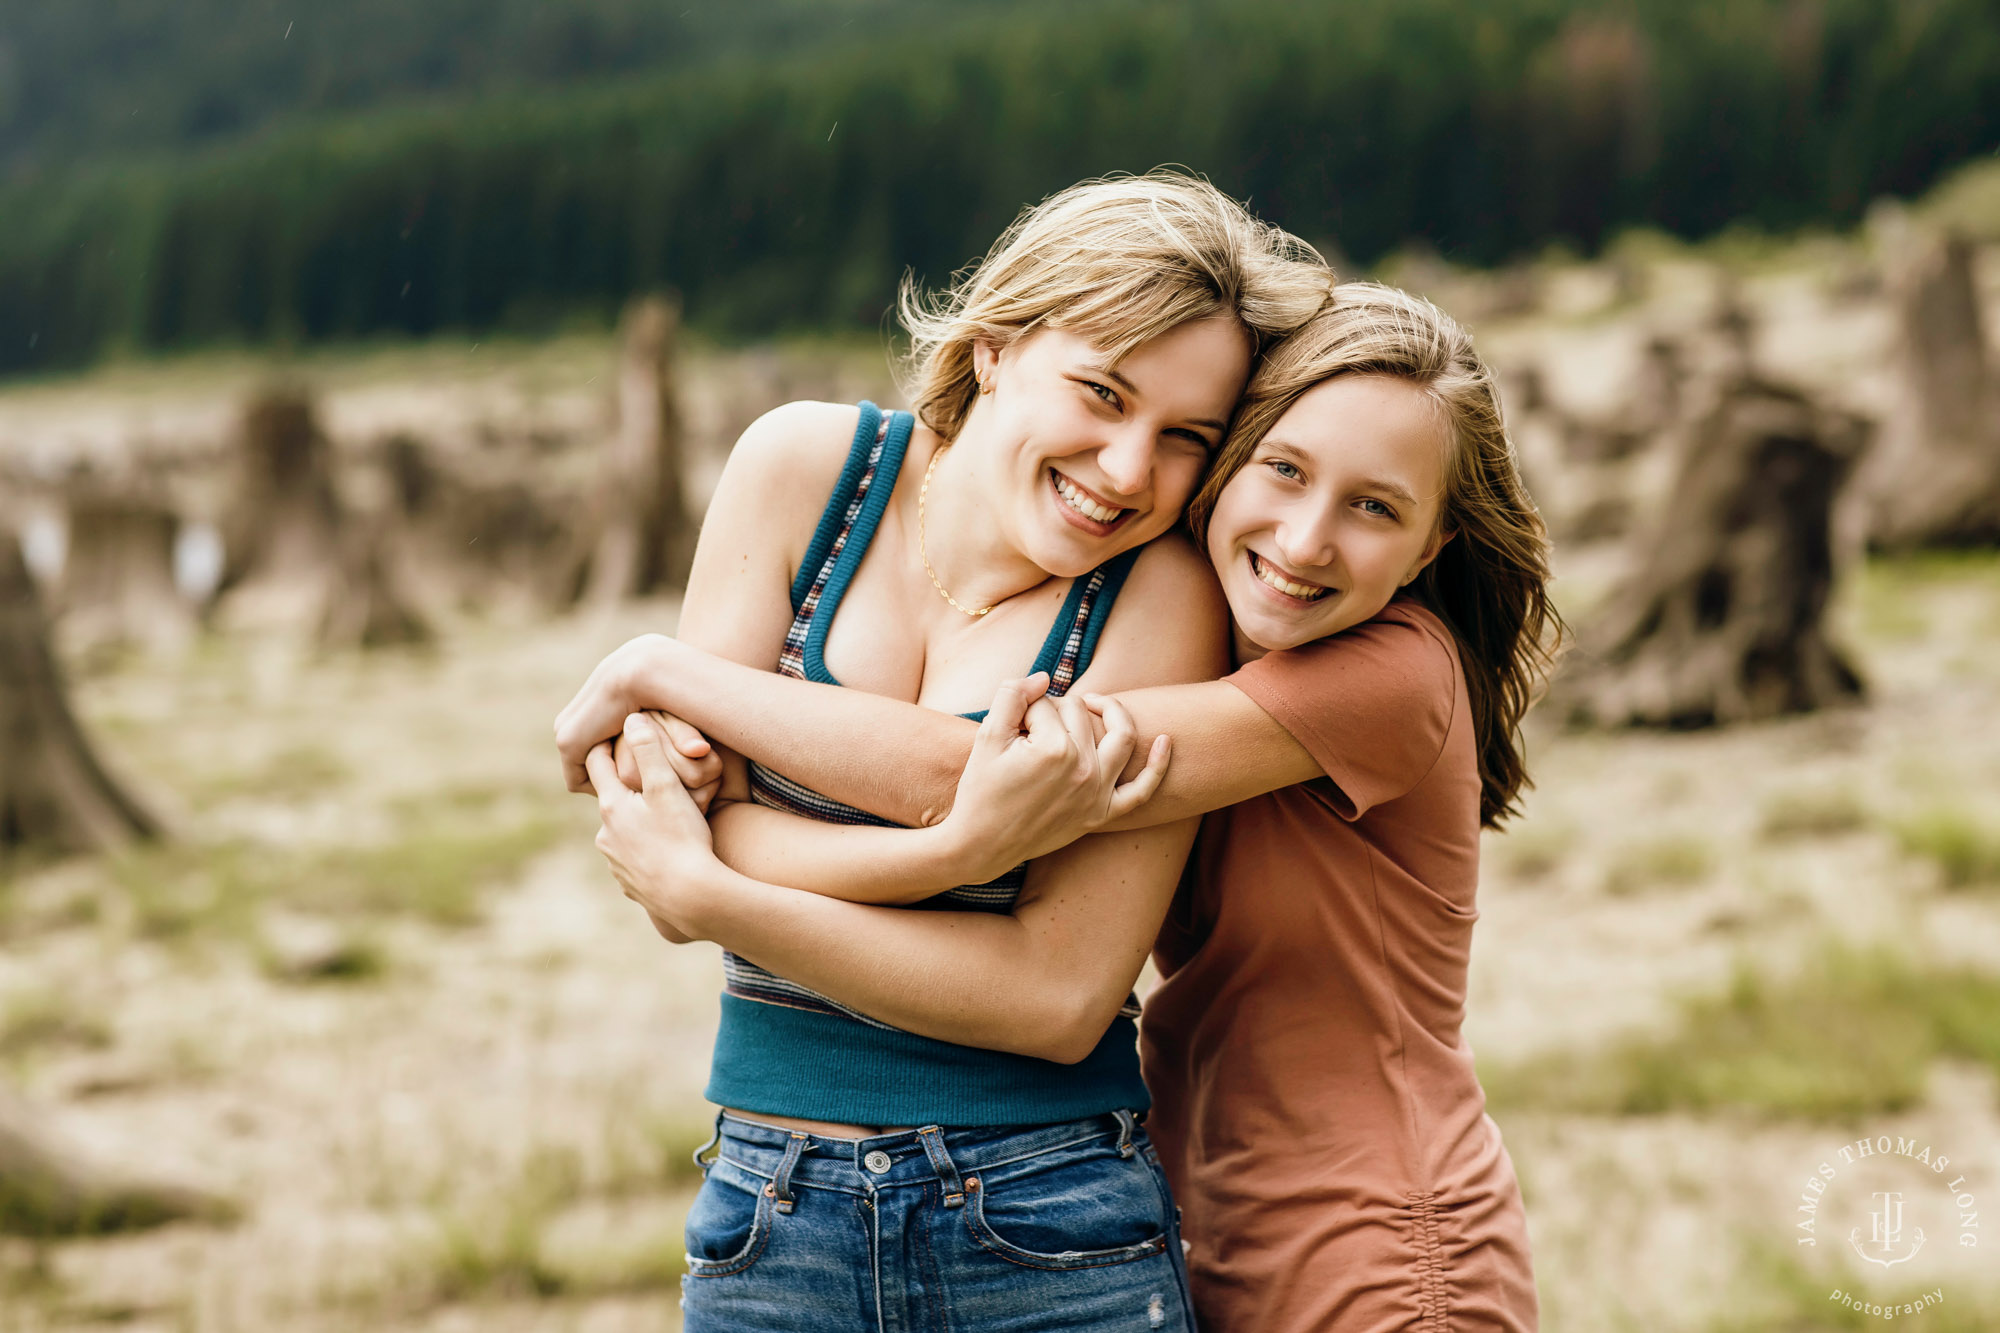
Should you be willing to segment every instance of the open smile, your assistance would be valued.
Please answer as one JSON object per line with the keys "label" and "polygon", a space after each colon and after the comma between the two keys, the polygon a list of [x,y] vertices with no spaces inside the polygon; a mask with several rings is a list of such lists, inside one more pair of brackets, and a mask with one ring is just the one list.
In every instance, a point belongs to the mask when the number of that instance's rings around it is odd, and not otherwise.
{"label": "open smile", "polygon": [[1048,471],[1051,487],[1058,501],[1059,512],[1074,525],[1095,536],[1110,535],[1135,510],[1108,505],[1099,497],[1052,467]]}
{"label": "open smile", "polygon": [[1302,604],[1309,604],[1321,599],[1331,590],[1325,586],[1301,581],[1278,567],[1267,562],[1253,551],[1248,553],[1252,572],[1258,580],[1289,600]]}

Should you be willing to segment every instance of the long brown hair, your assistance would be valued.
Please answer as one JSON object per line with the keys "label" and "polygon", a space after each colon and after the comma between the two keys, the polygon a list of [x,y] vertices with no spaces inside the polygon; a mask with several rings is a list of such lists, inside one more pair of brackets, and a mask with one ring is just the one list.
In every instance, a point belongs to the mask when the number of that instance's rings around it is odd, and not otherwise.
{"label": "long brown hair", "polygon": [[1401,378],[1423,389],[1437,406],[1450,436],[1440,529],[1455,534],[1412,585],[1413,593],[1445,622],[1458,642],[1472,710],[1481,784],[1481,825],[1490,828],[1519,813],[1518,796],[1529,783],[1521,747],[1521,720],[1545,684],[1568,629],[1548,597],[1549,542],[1543,521],[1521,480],[1491,371],[1476,353],[1469,333],[1437,307],[1405,292],[1371,282],[1336,286],[1330,306],[1268,351],[1253,377],[1210,474],[1188,508],[1188,524],[1205,547],[1207,524],[1221,490],[1239,472],[1271,427],[1305,392],[1335,375],[1373,374]]}

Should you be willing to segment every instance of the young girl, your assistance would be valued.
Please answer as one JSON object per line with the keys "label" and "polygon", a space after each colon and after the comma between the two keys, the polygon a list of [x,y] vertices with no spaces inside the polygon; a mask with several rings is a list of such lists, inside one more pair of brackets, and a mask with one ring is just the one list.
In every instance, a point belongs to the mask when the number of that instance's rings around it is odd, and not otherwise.
{"label": "young girl", "polygon": [[[818,957],[817,983],[862,1012],[918,1012],[935,1032],[969,1031],[968,1013],[998,1010],[1035,1025],[1122,960],[1098,956],[1073,923],[1044,921],[1015,970],[980,969],[955,913],[902,913],[832,897],[879,896],[878,872],[900,880],[908,862],[944,879],[1053,844],[1117,815],[1134,826],[1210,810],[1192,870],[1157,943],[1162,982],[1149,999],[1143,1038],[1154,1135],[1184,1210],[1196,1304],[1203,1326],[1221,1332],[1534,1329],[1536,1306],[1519,1192],[1460,1035],[1481,830],[1512,814],[1524,777],[1517,730],[1561,629],[1548,600],[1544,530],[1518,480],[1490,376],[1460,328],[1430,305],[1385,288],[1349,284],[1325,313],[1266,357],[1190,519],[1231,605],[1238,670],[1224,681],[1128,691],[1100,706],[1111,726],[1101,748],[1073,703],[1027,707],[1028,736],[1008,735],[1017,701],[980,731],[949,717],[730,668],[662,639],[628,646],[591,708],[669,708],[728,744],[907,823],[950,814],[927,829],[880,833],[860,861],[840,839],[739,840],[721,811],[711,856],[708,829],[681,791],[655,727],[628,727],[645,780],[643,795],[619,784],[608,747],[595,750],[607,853],[626,890],[679,929],[782,964]],[[853,963],[846,947],[897,916],[926,922],[921,967]],[[1151,788],[1168,732],[1180,753],[1149,802],[1130,815],[1108,764],[1136,738],[1155,760],[1136,785]],[[871,789],[854,751],[898,781]]]}
{"label": "young girl", "polygon": [[[1110,689],[1209,677],[1226,661],[1226,617],[1197,555],[1182,540],[1152,541],[1179,523],[1262,347],[1323,305],[1332,280],[1308,249],[1201,182],[1163,174],[1085,184],[1031,209],[941,304],[904,303],[918,350],[917,415],[798,403],[760,419],[733,452],[705,521],[682,614],[682,637],[727,659],[949,712],[979,708],[1003,678],[1044,669],[1057,693],[1072,682]],[[1136,1116],[1146,1108],[1130,991],[1196,831],[1192,816],[1130,832],[1087,836],[1034,862],[928,886],[959,914],[997,923],[1019,904],[1061,900],[1090,913],[1107,946],[1131,961],[1128,976],[1103,982],[1062,1033],[1064,1062],[989,1029],[939,1034],[892,1005],[863,1010],[822,986],[816,963],[731,948],[708,1096],[722,1107],[720,1149],[689,1219],[688,1329],[876,1328],[886,1321],[1018,1329],[1124,1327],[1143,1309],[1155,1328],[1189,1328],[1180,1242],[1165,1184]],[[755,844],[763,817],[835,830],[867,816],[799,781],[779,762],[727,770],[738,836]],[[891,924],[847,953],[852,964],[909,972],[925,963]]]}

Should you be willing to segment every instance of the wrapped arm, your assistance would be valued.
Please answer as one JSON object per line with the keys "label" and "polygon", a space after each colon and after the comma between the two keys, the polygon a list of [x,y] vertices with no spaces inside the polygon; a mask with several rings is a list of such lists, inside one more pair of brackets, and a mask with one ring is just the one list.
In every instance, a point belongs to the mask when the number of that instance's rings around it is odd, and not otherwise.
{"label": "wrapped arm", "polygon": [[629,896],[682,934],[707,939],[859,1011],[923,1036],[1064,1062],[1080,1061],[1094,1049],[1135,981],[1166,911],[1194,833],[1194,820],[1133,833],[1096,834],[1034,863],[1012,914],[910,910],[849,902],[764,883],[723,866],[710,852],[707,825],[664,757],[657,732],[626,731],[643,779],[640,791],[621,784],[607,744],[594,747],[590,757],[603,823],[597,842]]}

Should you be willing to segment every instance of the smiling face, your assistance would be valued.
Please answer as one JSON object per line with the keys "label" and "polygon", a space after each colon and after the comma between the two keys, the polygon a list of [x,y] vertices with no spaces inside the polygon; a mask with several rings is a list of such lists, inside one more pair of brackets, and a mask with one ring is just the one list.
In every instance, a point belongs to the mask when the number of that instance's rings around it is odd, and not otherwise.
{"label": "smiling face", "polygon": [[982,479],[1008,540],[1034,564],[1056,576],[1080,576],[1118,553],[1138,546],[1174,526],[1204,471],[1251,371],[1249,336],[1232,317],[1191,321],[1138,346],[1114,366],[1103,350],[1081,335],[1058,329],[1040,329],[996,354],[983,344],[974,348],[974,370],[993,390],[980,397],[961,439],[981,441]]}
{"label": "smiling face", "polygon": [[1449,537],[1439,530],[1448,445],[1441,413],[1423,389],[1408,380],[1373,374],[1338,375],[1311,388],[1280,416],[1218,496],[1208,523],[1207,550],[1232,609],[1240,661],[1319,639],[1371,618],[1428,564]]}

